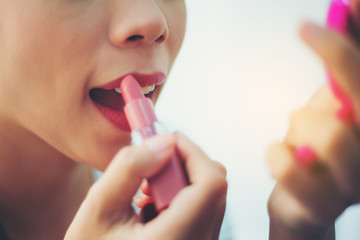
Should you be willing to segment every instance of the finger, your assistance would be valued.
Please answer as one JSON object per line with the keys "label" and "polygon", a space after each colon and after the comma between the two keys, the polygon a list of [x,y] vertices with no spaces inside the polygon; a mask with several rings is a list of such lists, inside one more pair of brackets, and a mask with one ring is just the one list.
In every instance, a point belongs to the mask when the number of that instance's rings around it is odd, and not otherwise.
{"label": "finger", "polygon": [[149,227],[163,229],[165,225],[169,231],[179,231],[176,229],[187,229],[180,234],[187,236],[191,233],[196,235],[204,232],[204,230],[211,231],[211,226],[213,226],[216,218],[220,218],[219,213],[223,212],[224,208],[220,203],[226,203],[227,183],[223,169],[219,167],[219,164],[212,161],[195,145],[186,138],[182,134],[176,133],[175,138],[177,150],[184,161],[192,184],[183,189],[173,200],[168,209],[164,210],[155,220],[149,223]]}
{"label": "finger", "polygon": [[141,183],[142,179],[152,176],[160,170],[165,165],[171,154],[174,154],[174,138],[170,135],[160,135],[145,141],[143,145],[126,147],[121,150],[115,157],[106,170],[102,178],[97,182],[93,186],[90,190],[88,197],[87,196],[88,201],[92,201],[96,208],[99,216],[106,218],[115,213],[125,216],[131,206],[131,202]]}
{"label": "finger", "polygon": [[328,114],[334,117],[336,113],[341,106],[339,101],[334,95],[329,85],[325,83],[320,87],[317,90],[306,104],[304,108],[311,108],[311,109],[320,111]]}
{"label": "finger", "polygon": [[[328,225],[327,223],[320,223],[314,220],[313,214],[310,209],[303,205],[294,195],[290,193],[279,184],[277,184],[274,188],[269,198],[268,205],[268,210],[270,217],[270,239],[293,239],[295,235],[297,239],[325,239],[323,235],[329,233],[329,229],[333,234],[333,224]],[[280,228],[280,232],[276,231]]]}
{"label": "finger", "polygon": [[353,102],[357,117],[360,113],[360,81],[358,80],[360,77],[360,68],[358,67],[360,63],[360,52],[355,43],[349,40],[344,36],[311,23],[306,23],[301,27],[300,34],[304,40],[320,57],[324,61],[326,66],[330,69],[340,87]]}
{"label": "finger", "polygon": [[[223,164],[217,161],[210,160],[209,164],[209,168],[207,171],[204,167],[205,162],[199,162],[202,160],[209,160],[207,156],[195,145],[188,140],[185,136],[180,133],[177,134],[179,142],[178,149],[182,158],[189,161],[185,161],[186,165],[188,169],[193,170],[189,175],[192,182],[196,184],[198,180],[196,178],[192,177],[193,175],[198,176],[201,174],[196,171],[202,169],[204,173],[211,173],[212,170],[216,171],[217,174],[219,174],[219,178],[218,182],[220,191],[223,193],[218,196],[222,196],[218,200],[217,206],[213,206],[214,212],[216,213],[214,218],[208,220],[211,231],[209,232],[210,236],[209,239],[218,239],[221,227],[222,221],[224,216],[226,205],[227,183],[226,181],[227,171]],[[212,176],[204,176],[203,180],[209,179]],[[199,165],[191,166],[192,162],[193,164],[199,163]],[[216,190],[212,193],[215,195]],[[214,181],[218,181],[215,178]],[[222,187],[221,184],[225,184]]]}
{"label": "finger", "polygon": [[332,115],[323,113],[309,109],[305,109],[295,114],[292,120],[290,128],[286,136],[285,142],[295,147],[304,146],[310,146],[317,155],[320,161],[327,167],[329,172],[337,183],[338,187],[342,190],[342,194],[353,198],[356,192],[358,195],[360,184],[360,177],[358,173],[360,169],[360,161],[357,160],[360,158],[360,151],[359,147],[360,143],[352,128],[341,121]]}
{"label": "finger", "polygon": [[[210,160],[208,156],[197,146],[182,134],[177,132],[176,134],[175,132],[176,148],[184,162],[189,175],[190,181],[193,183],[199,181],[197,180],[204,181],[205,177],[209,177],[210,173],[209,172],[216,170],[217,174],[221,174],[221,177],[226,178],[226,170],[224,166],[220,163],[215,161]],[[205,167],[205,169],[201,169],[201,167]]]}
{"label": "finger", "polygon": [[220,170],[226,179],[227,174],[227,170],[223,164],[217,161],[213,160],[213,162],[217,167],[219,170],[219,172]]}
{"label": "finger", "polygon": [[271,176],[275,179],[282,179],[283,177],[292,166],[294,163],[292,162],[293,158],[293,151],[292,151],[288,148],[284,147],[284,143],[277,143],[270,146],[267,152],[266,159],[268,165],[270,169]]}
{"label": "finger", "polygon": [[[171,231],[178,231],[175,229],[188,229],[182,234],[199,234],[203,232],[198,230],[200,229],[211,229],[217,217],[222,219],[224,209],[224,205],[226,201],[227,183],[224,168],[210,160],[200,149],[181,134],[176,133],[175,136],[177,150],[184,161],[189,175],[191,185],[182,190],[174,199],[169,208],[160,215],[153,224],[160,228],[166,224]],[[195,229],[191,226],[198,226],[198,229]]]}
{"label": "finger", "polygon": [[212,232],[210,232],[210,236],[209,239],[219,239],[219,237],[221,229],[223,222],[224,217],[226,208],[226,198],[223,198],[219,203],[218,207],[217,208],[217,213],[215,219],[214,217],[212,228],[211,226]]}
{"label": "finger", "polygon": [[150,196],[151,196],[151,192],[149,184],[147,180],[145,179],[144,179],[140,187],[141,190],[145,195]]}
{"label": "finger", "polygon": [[153,203],[153,198],[150,197],[146,195],[141,193],[140,195],[134,197],[134,203],[137,207],[142,208],[146,205],[150,203]]}
{"label": "finger", "polygon": [[341,196],[340,192],[332,177],[326,169],[319,174],[314,174],[307,168],[303,168],[296,163],[293,152],[293,148],[284,144],[275,144],[269,151],[267,158],[268,163],[272,171],[273,175],[277,178],[279,186],[285,190],[290,197],[291,202],[287,205],[287,209],[293,211],[293,215],[310,223],[316,225],[328,224],[332,221],[344,210],[343,199]]}

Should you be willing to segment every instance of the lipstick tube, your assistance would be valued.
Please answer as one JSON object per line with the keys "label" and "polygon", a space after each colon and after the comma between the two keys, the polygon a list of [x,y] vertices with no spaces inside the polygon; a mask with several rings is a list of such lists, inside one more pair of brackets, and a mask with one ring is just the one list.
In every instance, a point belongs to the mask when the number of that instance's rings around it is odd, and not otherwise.
{"label": "lipstick tube", "polygon": [[[122,80],[120,87],[125,103],[124,111],[132,131],[132,144],[139,144],[144,140],[156,135],[167,132],[161,123],[157,119],[154,110],[152,101],[144,96],[140,86],[133,76],[129,75]],[[160,172],[148,180],[152,196],[153,197],[156,209],[159,212],[168,207],[172,200],[179,191],[188,185],[187,175],[183,165],[178,155],[174,154]]]}

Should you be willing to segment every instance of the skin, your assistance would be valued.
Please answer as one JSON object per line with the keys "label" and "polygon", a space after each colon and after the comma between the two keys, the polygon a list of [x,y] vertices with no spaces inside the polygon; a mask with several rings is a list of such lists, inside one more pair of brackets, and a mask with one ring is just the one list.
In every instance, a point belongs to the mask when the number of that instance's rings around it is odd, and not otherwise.
{"label": "skin", "polygon": [[[310,240],[335,239],[335,232],[334,223],[337,218],[347,207],[360,202],[360,180],[359,176],[360,168],[360,152],[359,148],[360,140],[359,130],[360,124],[360,74],[359,67],[360,63],[359,32],[360,21],[359,17],[360,1],[352,1],[352,15],[354,20],[353,33],[354,38],[350,39],[311,23],[305,23],[300,30],[301,37],[316,53],[324,62],[326,67],[330,69],[340,87],[352,101],[356,118],[354,123],[347,122],[336,116],[341,104],[334,96],[329,86],[325,83],[303,108],[292,115],[288,132],[283,142],[274,144],[269,150],[267,158],[273,177],[278,181],[270,197],[268,204],[270,219],[270,239],[290,239],[299,240],[303,239]],[[295,149],[305,145],[310,146],[316,153],[316,160],[320,167],[316,172],[311,166],[305,166],[296,161],[294,154]]]}
{"label": "skin", "polygon": [[[1,74],[2,84],[0,104],[3,118],[22,130],[14,139],[21,139],[21,133],[32,135],[34,139],[39,138],[66,156],[79,162],[88,164],[103,171],[118,149],[129,143],[129,133],[114,128],[98,111],[89,97],[89,90],[132,72],[148,74],[158,71],[168,74],[181,46],[184,35],[186,15],[184,1],[179,0],[167,1],[102,1],[78,1],[58,0],[49,2],[44,0],[20,1],[2,1],[1,16]],[[131,41],[127,38],[136,35],[143,35],[144,39]],[[160,36],[164,36],[164,41],[156,41]],[[123,11],[124,7],[130,11]]]}
{"label": "skin", "polygon": [[[156,173],[166,161],[166,154],[148,171],[150,157],[146,155],[149,151],[145,145],[140,147],[125,147],[130,141],[129,133],[114,127],[95,107],[89,96],[90,89],[103,85],[131,72],[150,74],[158,71],[168,74],[181,46],[185,32],[186,18],[185,4],[183,0],[138,0],[134,1],[118,0],[97,1],[43,0],[0,0],[0,161],[0,223],[11,239],[62,239],[72,221],[71,229],[67,235],[68,239],[92,239],[83,237],[91,229],[112,239],[119,236],[108,234],[112,228],[109,224],[109,217],[116,226],[113,216],[103,213],[111,210],[120,215],[131,208],[129,199],[134,195],[139,179]],[[189,239],[195,232],[190,229],[185,238],[181,235],[188,226],[200,226],[207,216],[212,224],[220,227],[225,206],[226,182],[223,167],[215,164],[193,144],[187,140],[184,146],[173,137],[167,136],[168,153],[179,147],[184,153],[185,160],[189,158],[189,169],[195,173],[201,168],[208,167],[219,172],[220,187],[212,190],[203,178],[190,175],[194,179],[193,188],[198,190],[198,203],[208,207],[214,204],[217,214],[206,215],[204,207],[175,218],[176,210],[163,215],[177,220],[173,227],[176,231],[168,238]],[[106,173],[103,180],[91,187],[94,182],[90,166]],[[103,208],[103,201],[123,201],[120,209]],[[216,238],[218,231],[208,234],[207,228],[200,227],[204,239]],[[166,235],[166,233],[157,231],[154,223],[145,229]],[[159,86],[152,95],[155,102],[161,90]],[[120,223],[133,222],[135,217],[127,218],[125,213],[125,220],[121,219]],[[178,200],[174,207],[184,208]],[[98,207],[96,213],[88,205]],[[96,222],[97,216],[107,216]],[[124,183],[135,182],[129,187]],[[108,167],[115,157],[115,163]],[[81,209],[73,220],[81,204]],[[133,36],[142,36],[134,40]]]}
{"label": "skin", "polygon": [[[146,239],[180,239],[184,240],[191,239],[218,239],[225,208],[227,186],[225,169],[217,163],[209,160],[203,152],[180,133],[170,135],[158,136],[146,142],[141,146],[129,147],[124,148],[115,158],[101,179],[90,189],[88,196],[82,205],[66,235],[65,239]],[[151,176],[161,168],[171,154],[177,151],[184,160],[190,179],[191,185],[183,190],[176,196],[167,209],[161,212],[159,216],[146,224],[141,223],[131,206],[132,197],[140,185],[143,178]],[[119,168],[133,177],[131,182],[125,177],[118,173]],[[122,195],[117,194],[113,189],[126,189]]]}

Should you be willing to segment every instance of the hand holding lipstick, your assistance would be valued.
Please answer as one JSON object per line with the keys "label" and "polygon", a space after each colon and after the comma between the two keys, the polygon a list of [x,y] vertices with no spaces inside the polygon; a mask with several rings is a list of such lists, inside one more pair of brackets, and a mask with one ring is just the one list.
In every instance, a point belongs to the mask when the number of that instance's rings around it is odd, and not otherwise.
{"label": "hand holding lipstick", "polygon": [[[191,239],[217,239],[225,209],[227,186],[225,169],[220,165],[210,160],[200,149],[179,133],[159,135],[145,141],[140,145],[127,147],[121,150],[109,165],[102,178],[93,185],[66,234],[65,239],[71,240],[92,239]],[[155,175],[166,163],[170,155],[174,153],[175,147],[184,160],[188,171],[191,184],[185,188],[174,198],[169,207],[153,220],[147,223],[143,224],[131,205],[133,197],[140,185],[143,179]]]}
{"label": "hand holding lipstick", "polygon": [[[337,83],[352,103],[354,120],[349,122],[338,117],[338,111],[342,104],[327,84],[320,89],[304,108],[292,116],[288,132],[283,142],[274,145],[269,149],[268,160],[273,176],[278,182],[269,200],[268,205],[270,217],[270,239],[335,239],[334,221],[347,207],[360,202],[360,114],[360,48],[358,44],[360,24],[358,11],[359,1],[352,1],[352,15],[354,20],[352,28],[354,38],[350,39],[330,30],[308,23],[302,26],[301,35],[305,42],[317,53],[334,76]],[[313,157],[305,164],[296,158],[295,152],[298,147],[308,145]]]}

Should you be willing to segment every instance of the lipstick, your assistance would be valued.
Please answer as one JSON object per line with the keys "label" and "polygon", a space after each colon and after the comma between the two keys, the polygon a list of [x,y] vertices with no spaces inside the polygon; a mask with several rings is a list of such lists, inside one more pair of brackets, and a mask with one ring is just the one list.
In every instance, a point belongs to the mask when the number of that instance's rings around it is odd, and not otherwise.
{"label": "lipstick", "polygon": [[[132,140],[133,144],[139,144],[144,140],[158,134],[165,133],[165,129],[156,117],[151,99],[145,97],[138,82],[132,75],[128,75],[123,80],[120,85],[121,90],[125,103],[124,111],[131,128]],[[152,196],[153,197],[156,209],[159,212],[168,207],[172,200],[179,191],[188,185],[187,175],[182,163],[178,155],[174,154],[163,169],[156,175],[148,179],[149,184]]]}
{"label": "lipstick", "polygon": [[[333,0],[330,5],[327,18],[327,27],[337,32],[346,36],[350,35],[349,25],[350,21],[350,0]],[[337,114],[340,119],[352,124],[355,120],[352,102],[350,100],[348,97],[337,84],[336,80],[329,70],[327,70],[328,77],[328,81],[333,92],[335,96],[341,102],[341,107]]]}

